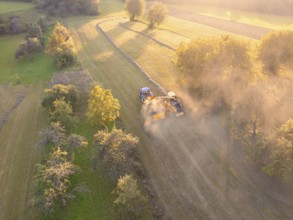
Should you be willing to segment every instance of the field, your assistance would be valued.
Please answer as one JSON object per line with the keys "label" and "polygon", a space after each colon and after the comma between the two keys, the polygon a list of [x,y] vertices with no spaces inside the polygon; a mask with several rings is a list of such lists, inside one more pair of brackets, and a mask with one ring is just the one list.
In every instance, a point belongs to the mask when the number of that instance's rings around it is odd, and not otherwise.
{"label": "field", "polygon": [[[47,114],[40,106],[40,100],[42,96],[42,91],[45,87],[45,81],[48,81],[56,70],[51,59],[47,56],[43,54],[38,54],[34,56],[32,61],[25,59],[16,60],[14,56],[15,51],[18,46],[23,40],[24,34],[9,36],[0,36],[0,45],[1,49],[0,60],[1,71],[0,72],[0,91],[1,95],[0,108],[0,118],[1,122],[0,139],[1,164],[0,167],[0,189],[2,194],[0,204],[0,219],[28,219],[28,216],[34,216],[34,212],[30,212],[29,205],[31,180],[34,170],[34,165],[39,160],[40,150],[37,146],[39,137],[38,132],[47,124],[46,120]],[[31,19],[38,13],[31,13],[33,5],[24,3],[0,2],[1,16],[6,16],[12,14],[23,14],[27,11],[26,19]],[[11,107],[15,104],[20,100],[19,105],[14,109]]]}
{"label": "field", "polygon": [[11,12],[19,11],[33,8],[35,6],[31,3],[18,2],[14,2],[4,1],[6,2],[1,2],[0,7],[0,14]]}
{"label": "field", "polygon": [[[178,84],[179,69],[175,65],[176,59],[175,50],[181,42],[188,42],[197,37],[218,37],[225,34],[230,34],[238,38],[255,43],[257,40],[254,36],[244,35],[239,32],[243,24],[225,23],[230,30],[223,28],[222,23],[217,21],[210,26],[196,21],[193,15],[187,18],[177,11],[172,11],[164,24],[157,29],[149,30],[144,22],[131,23],[125,15],[121,1],[109,0],[101,2],[101,17],[74,17],[65,19],[65,23],[72,31],[80,65],[89,71],[95,80],[106,88],[110,88],[121,104],[121,120],[126,130],[139,137],[140,141],[138,149],[140,158],[149,175],[152,183],[167,214],[174,219],[207,219],[207,214],[214,219],[289,219],[293,216],[291,198],[287,199],[284,193],[265,177],[261,176],[244,159],[230,160],[234,157],[240,158],[242,153],[236,150],[231,152],[222,137],[221,121],[218,117],[206,121],[191,114],[180,121],[168,121],[160,126],[155,138],[145,133],[140,113],[141,103],[138,97],[139,88],[149,85],[155,94],[163,94],[160,88],[149,80],[132,62],[137,62],[149,75],[152,79],[168,91],[173,90],[180,95],[185,102],[186,108],[196,110],[196,103],[188,102],[189,98]],[[28,208],[30,196],[29,191],[35,163],[39,161],[41,152],[36,146],[39,130],[46,126],[48,114],[39,106],[43,90],[56,70],[51,59],[46,54],[36,54],[32,61],[24,59],[18,61],[14,60],[14,51],[24,35],[0,36],[0,47],[2,52],[0,56],[0,118],[11,109],[18,95],[26,95],[19,106],[12,111],[7,121],[0,131],[0,214],[0,219],[39,219],[40,216]],[[91,163],[93,136],[97,128],[92,127],[85,121],[79,124],[75,132],[88,138],[90,145],[89,149],[83,149],[76,157],[76,162],[83,171],[76,179],[86,182],[90,191],[70,202],[66,210],[59,209],[52,217],[42,216],[43,219],[118,219],[113,209],[111,192],[113,188],[96,171],[91,169]],[[182,5],[180,10],[189,10],[208,17],[221,19],[230,22],[230,18],[222,11],[215,9],[208,12],[202,8],[197,11],[195,6]],[[29,14],[32,9],[24,4],[0,2],[0,13],[9,13],[13,10],[23,10],[17,13]],[[275,18],[271,17],[264,22],[257,22],[261,35],[263,28],[275,28],[267,24]],[[244,18],[237,20],[241,23],[252,25],[252,15],[246,14]],[[21,84],[16,85],[19,77]],[[238,11],[231,11],[232,15]],[[279,27],[280,22],[274,26]],[[266,19],[256,14],[261,19]],[[246,16],[251,19],[246,21]],[[289,27],[286,23],[283,27]]]}
{"label": "field", "polygon": [[[83,67],[87,68],[95,79],[107,88],[111,88],[114,94],[120,101],[122,105],[122,119],[127,130],[132,132],[140,138],[139,152],[142,160],[151,177],[155,188],[167,212],[175,219],[189,219],[196,218],[205,219],[206,211],[214,218],[231,219],[256,219],[263,218],[267,219],[286,218],[292,214],[285,202],[283,207],[278,204],[277,197],[269,198],[265,196],[266,192],[271,190],[280,193],[273,185],[263,183],[269,180],[257,177],[245,161],[227,161],[227,157],[239,157],[239,152],[229,152],[233,155],[227,156],[228,150],[224,140],[220,140],[221,134],[218,120],[207,122],[213,124],[214,130],[206,131],[202,126],[199,119],[195,119],[191,116],[179,123],[165,125],[174,129],[163,132],[156,142],[144,133],[139,117],[140,103],[137,96],[137,92],[140,87],[146,85],[151,86],[155,94],[160,94],[159,90],[145,78],[143,74],[132,66],[129,57],[136,61],[153,79],[167,90],[174,90],[180,94],[183,94],[177,84],[178,71],[174,65],[175,51],[162,45],[156,41],[163,42],[171,47],[176,48],[181,41],[188,41],[195,37],[213,37],[225,34],[231,34],[237,37],[255,42],[253,35],[242,36],[234,34],[234,30],[241,29],[241,24],[231,24],[237,28],[230,32],[224,32],[216,23],[211,27],[195,23],[191,19],[185,20],[181,17],[169,17],[165,24],[157,30],[149,31],[143,23],[130,23],[124,14],[111,14],[109,18],[105,17],[101,19],[84,21],[68,19],[68,26],[72,28],[79,51],[79,59]],[[261,196],[261,203],[252,202],[257,200],[256,195]],[[167,129],[163,125],[162,130]],[[252,175],[254,180],[250,180]]]}
{"label": "field", "polygon": [[[1,160],[1,177],[0,188],[1,192],[0,207],[0,219],[17,219],[26,218],[29,213],[29,205],[28,201],[30,192],[31,179],[33,174],[35,163],[39,157],[39,148],[37,147],[38,139],[38,133],[42,127],[43,128],[46,123],[45,119],[46,114],[39,103],[42,93],[43,86],[41,82],[30,86],[18,86],[14,87],[1,85],[1,96],[9,97],[10,100],[7,102],[7,106],[11,107],[12,102],[20,95],[25,95],[25,98],[15,110],[11,112],[7,122],[1,130],[0,134],[1,146],[0,144]],[[1,115],[3,115],[3,111],[1,111]]]}
{"label": "field", "polygon": [[226,8],[215,7],[211,6],[201,5],[189,3],[183,4],[171,4],[170,7],[175,7],[182,10],[191,12],[206,16],[222,19],[234,22],[263,27],[274,30],[285,29],[293,29],[292,21],[292,17],[287,16],[273,15],[266,15],[266,14],[250,12],[238,10],[233,10]]}

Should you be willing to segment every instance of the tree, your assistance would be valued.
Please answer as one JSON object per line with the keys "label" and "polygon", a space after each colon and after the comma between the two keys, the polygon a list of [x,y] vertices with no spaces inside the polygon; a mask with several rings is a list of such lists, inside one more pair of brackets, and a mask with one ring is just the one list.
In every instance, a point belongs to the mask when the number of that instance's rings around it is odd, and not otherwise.
{"label": "tree", "polygon": [[254,80],[260,75],[258,69],[254,68],[250,53],[249,48],[247,43],[227,35],[220,38],[201,39],[201,38],[195,40],[190,43],[181,44],[177,50],[177,64],[182,70],[181,81],[184,85],[194,97],[206,103],[205,105],[210,105],[211,109],[218,109],[233,105],[233,99]]}
{"label": "tree", "polygon": [[48,21],[47,17],[43,16],[41,16],[38,21],[37,23],[40,27],[43,33],[47,31],[48,27],[48,22],[46,21]]}
{"label": "tree", "polygon": [[75,107],[78,101],[78,92],[75,86],[73,85],[66,85],[60,84],[56,84],[52,86],[52,88],[44,90],[44,97],[42,101],[42,106],[47,108],[52,111],[54,110],[54,106],[53,104],[55,100],[63,98],[65,102],[70,104],[71,106]]}
{"label": "tree", "polygon": [[141,190],[140,190],[136,179],[131,176],[126,174],[122,177],[120,177],[118,181],[117,186],[113,193],[116,195],[116,199],[114,203],[120,212],[121,211],[126,217],[126,219],[151,219],[149,204],[147,199]]}
{"label": "tree", "polygon": [[27,29],[27,33],[25,37],[25,39],[32,38],[36,38],[40,40],[40,42],[43,37],[42,36],[42,31],[41,27],[37,24],[30,24]]}
{"label": "tree", "polygon": [[7,29],[8,33],[11,34],[17,34],[24,31],[24,28],[22,27],[21,20],[19,16],[10,16],[9,19],[9,23]]}
{"label": "tree", "polygon": [[58,120],[61,124],[63,126],[68,129],[72,126],[75,121],[75,120],[73,117],[73,113],[72,106],[64,101],[64,97],[60,99],[56,99],[53,103],[53,110],[50,114],[50,120],[53,122],[58,122]]}
{"label": "tree", "polygon": [[125,9],[129,16],[131,21],[134,21],[135,19],[135,17],[140,17],[143,13],[145,5],[145,4],[144,0],[126,0],[125,5]]}
{"label": "tree", "polygon": [[160,2],[154,2],[151,7],[148,11],[148,15],[147,19],[149,20],[149,27],[152,28],[156,25],[160,25],[164,20],[168,11],[166,6],[162,3]]}
{"label": "tree", "polygon": [[46,10],[49,14],[56,15],[74,14],[79,14],[98,15],[99,13],[99,8],[100,0],[49,0],[34,0],[37,5],[38,8]]}
{"label": "tree", "polygon": [[62,127],[60,122],[51,122],[50,126],[41,132],[41,134],[43,137],[45,144],[50,143],[54,144],[55,145],[59,146],[64,142],[65,138],[65,131],[64,127]]}
{"label": "tree", "polygon": [[67,29],[67,28],[62,25],[58,22],[57,22],[51,35],[49,38],[46,52],[51,56],[55,58],[56,65],[60,68],[71,65],[75,60],[76,56],[72,38],[71,39],[70,33]]}
{"label": "tree", "polygon": [[258,56],[264,66],[265,71],[276,75],[280,75],[280,70],[283,66],[283,68],[289,68],[292,72],[293,66],[292,67],[293,58],[293,31],[283,31],[273,32],[267,35],[261,39],[259,50],[259,54]]}
{"label": "tree", "polygon": [[34,204],[41,207],[44,212],[53,212],[58,200],[61,202],[63,208],[66,208],[67,204],[66,199],[69,198],[73,198],[73,190],[70,179],[72,175],[76,172],[77,168],[72,162],[68,161],[67,156],[68,153],[66,151],[62,151],[59,147],[56,147],[50,155],[45,165],[38,164],[36,173],[34,177],[34,181],[36,193],[35,195]]}
{"label": "tree", "polygon": [[27,38],[25,42],[21,44],[20,44],[15,53],[15,58],[17,59],[21,57],[30,57],[28,58],[32,59],[32,54],[35,52],[41,51],[43,47],[42,42],[44,41],[41,41],[37,38]]}
{"label": "tree", "polygon": [[88,143],[85,137],[75,134],[72,134],[67,138],[65,146],[69,153],[70,151],[70,153],[75,149],[81,147],[87,147]]}
{"label": "tree", "polygon": [[97,155],[96,157],[98,161],[101,161],[102,168],[104,168],[110,178],[111,179],[116,181],[119,176],[123,175],[127,172],[130,172],[133,164],[134,150],[138,142],[138,138],[126,133],[119,129],[114,129],[110,133],[103,131],[99,131],[95,136],[95,141],[97,148]]}
{"label": "tree", "polygon": [[276,176],[286,181],[287,180],[292,180],[293,170],[293,118],[291,118],[283,124],[277,131],[277,136],[276,134],[275,140],[272,145],[269,159],[263,168],[264,172],[271,176]]}
{"label": "tree", "polygon": [[87,117],[91,124],[102,125],[106,125],[109,123],[113,122],[119,115],[120,105],[118,100],[112,96],[112,94],[110,90],[104,89],[103,88],[99,86],[95,86],[93,90],[91,91],[89,95],[88,104]]}

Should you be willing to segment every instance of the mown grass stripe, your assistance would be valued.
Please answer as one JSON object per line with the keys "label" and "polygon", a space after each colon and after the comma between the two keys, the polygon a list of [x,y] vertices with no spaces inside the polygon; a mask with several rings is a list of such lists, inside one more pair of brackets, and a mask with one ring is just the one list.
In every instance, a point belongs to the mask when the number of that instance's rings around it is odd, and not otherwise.
{"label": "mown grass stripe", "polygon": [[111,38],[107,35],[99,25],[98,23],[97,26],[96,26],[99,31],[110,43],[114,48],[116,48],[119,53],[132,65],[141,73],[144,75],[164,93],[167,94],[167,93],[163,87],[152,79],[148,73],[135,61],[123,51],[120,48],[117,44],[113,42]]}

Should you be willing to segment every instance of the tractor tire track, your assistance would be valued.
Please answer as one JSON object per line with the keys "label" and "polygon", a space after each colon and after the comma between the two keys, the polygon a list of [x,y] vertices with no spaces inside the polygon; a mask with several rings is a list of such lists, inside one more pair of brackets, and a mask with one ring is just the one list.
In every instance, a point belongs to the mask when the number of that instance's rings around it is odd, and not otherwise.
{"label": "tractor tire track", "polygon": [[176,51],[176,48],[172,47],[171,46],[160,41],[152,37],[147,34],[143,33],[139,31],[134,30],[128,27],[127,27],[121,23],[118,24],[122,27],[123,27],[123,28],[136,33],[141,35],[149,39],[150,39],[155,42],[161,46],[165,47],[173,51]]}
{"label": "tractor tire track", "polygon": [[5,112],[0,121],[0,132],[2,128],[8,120],[8,119],[10,115],[13,111],[13,110],[19,106],[25,97],[25,95],[17,95],[16,99],[12,107],[6,112]]}
{"label": "tractor tire track", "polygon": [[122,50],[120,48],[117,44],[112,41],[112,40],[104,31],[99,25],[98,23],[96,27],[96,28],[109,42],[125,59],[141,73],[148,78],[148,80],[152,82],[154,84],[165,94],[167,94],[167,93],[163,87],[151,78],[147,72],[133,59],[129,56]]}

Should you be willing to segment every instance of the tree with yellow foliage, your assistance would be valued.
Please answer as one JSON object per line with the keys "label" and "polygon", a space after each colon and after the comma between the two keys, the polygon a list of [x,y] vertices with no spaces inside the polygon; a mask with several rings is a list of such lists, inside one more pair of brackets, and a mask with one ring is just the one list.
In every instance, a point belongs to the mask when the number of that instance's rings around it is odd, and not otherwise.
{"label": "tree with yellow foliage", "polygon": [[104,89],[100,86],[95,86],[93,90],[90,92],[88,102],[87,118],[91,124],[99,125],[103,125],[105,126],[110,123],[115,121],[115,119],[119,117],[120,113],[119,114],[120,107],[121,107],[119,102],[118,99],[114,98],[111,92],[111,90]]}
{"label": "tree with yellow foliage", "polygon": [[75,54],[74,46],[73,45],[73,41],[67,28],[58,22],[57,22],[51,35],[48,41],[48,45],[46,51],[49,55],[55,58],[56,65],[60,68],[71,65],[75,60],[76,55]]}

